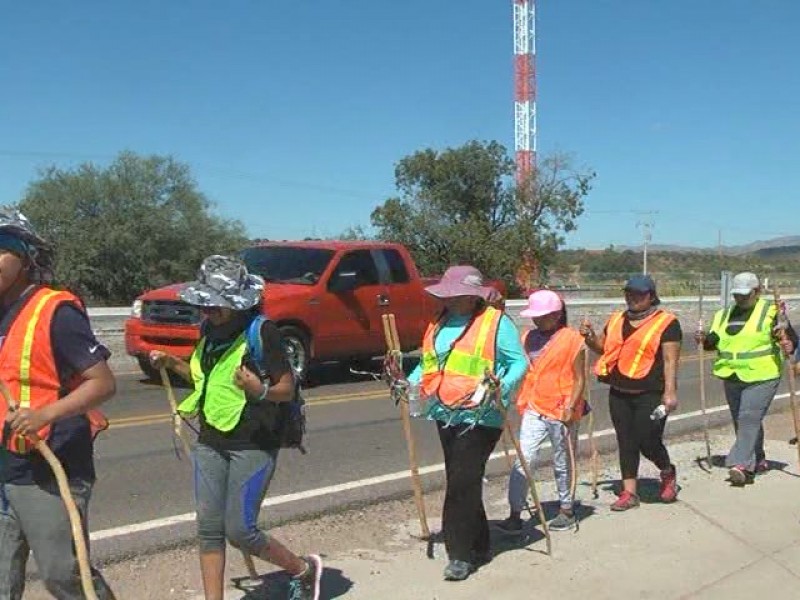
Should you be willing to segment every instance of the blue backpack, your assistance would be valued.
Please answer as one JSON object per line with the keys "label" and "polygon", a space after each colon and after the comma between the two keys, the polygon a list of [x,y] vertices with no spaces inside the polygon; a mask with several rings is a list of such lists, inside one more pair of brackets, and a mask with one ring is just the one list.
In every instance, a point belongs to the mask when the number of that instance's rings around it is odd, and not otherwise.
{"label": "blue backpack", "polygon": [[[292,400],[275,404],[278,413],[276,433],[280,441],[280,446],[284,448],[297,448],[303,455],[307,452],[303,444],[303,438],[306,428],[305,402],[301,393],[300,379],[293,370],[294,382],[294,394]],[[267,375],[260,369],[263,362],[263,339],[261,333],[263,324],[269,319],[265,316],[260,315],[252,320],[246,331],[247,350],[252,363],[257,367],[257,374],[263,378]]]}

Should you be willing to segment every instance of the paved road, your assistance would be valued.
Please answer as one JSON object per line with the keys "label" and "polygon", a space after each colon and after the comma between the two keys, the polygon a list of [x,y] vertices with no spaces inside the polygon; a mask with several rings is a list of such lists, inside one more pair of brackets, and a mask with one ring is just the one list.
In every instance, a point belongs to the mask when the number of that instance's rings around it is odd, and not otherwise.
{"label": "paved road", "polygon": [[[97,450],[99,479],[93,502],[92,531],[184,513],[192,510],[192,485],[189,461],[177,459],[174,450],[165,394],[160,386],[143,382],[138,377],[120,376],[118,396],[106,406],[113,427],[99,439]],[[284,451],[270,494],[276,496],[399,471],[407,467],[406,451],[397,412],[380,382],[348,383],[342,381],[317,387],[308,392],[309,408],[308,454],[303,456],[294,451]],[[680,395],[682,412],[699,409],[699,377],[697,360],[685,361],[680,372]],[[414,424],[422,466],[441,462],[441,453],[434,425],[421,421]],[[595,384],[591,391],[597,404],[597,431],[611,427],[604,401],[605,386]],[[720,386],[708,378],[709,405],[721,404]],[[376,498],[396,488],[378,485],[371,488],[370,495]],[[327,506],[334,506],[338,500],[332,498]],[[179,397],[186,392],[178,389]]]}

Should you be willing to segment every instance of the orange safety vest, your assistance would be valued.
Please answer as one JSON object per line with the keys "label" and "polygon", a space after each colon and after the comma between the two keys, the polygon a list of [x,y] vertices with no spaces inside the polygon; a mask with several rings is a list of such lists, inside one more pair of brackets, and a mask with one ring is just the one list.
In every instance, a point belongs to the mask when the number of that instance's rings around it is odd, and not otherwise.
{"label": "orange safety vest", "polygon": [[[527,408],[549,418],[561,420],[566,406],[570,402],[575,381],[574,364],[576,358],[584,346],[584,339],[577,330],[567,327],[563,327],[553,335],[536,358],[531,361],[517,397],[517,406],[521,415]],[[573,409],[571,421],[578,421],[583,415],[584,398],[580,398]],[[521,340],[524,348],[530,330],[523,332]]]}
{"label": "orange safety vest", "polygon": [[615,312],[610,318],[607,325],[605,342],[602,355],[596,363],[594,371],[597,376],[602,379],[607,378],[613,369],[617,368],[622,375],[630,379],[642,379],[650,372],[660,345],[662,335],[669,325],[676,320],[675,316],[663,310],[659,309],[643,320],[629,337],[623,340],[623,333],[624,311]]}
{"label": "orange safety vest", "polygon": [[[83,311],[83,305],[77,297],[68,292],[39,287],[23,300],[25,304],[14,319],[0,348],[0,378],[8,388],[14,401],[18,402],[18,408],[38,409],[55,402],[75,388],[81,381],[77,378],[64,390],[60,381],[51,343],[51,326],[54,313],[62,303],[71,303]],[[3,441],[0,427],[0,440],[10,451],[20,454],[28,453],[34,447],[28,438],[16,434]],[[100,411],[93,410],[87,413],[94,434],[108,427],[107,421]],[[51,427],[47,426],[38,432],[38,438],[45,440],[49,437]],[[0,423],[4,423],[7,410],[5,402],[0,402]]]}
{"label": "orange safety vest", "polygon": [[422,357],[422,373],[420,385],[421,392],[424,397],[437,397],[445,405],[451,408],[475,408],[475,403],[471,402],[471,397],[484,378],[486,370],[494,374],[496,341],[499,324],[503,313],[492,307],[488,307],[472,321],[468,329],[453,346],[440,365],[440,358],[435,351],[435,340],[441,322],[430,323],[423,338]]}

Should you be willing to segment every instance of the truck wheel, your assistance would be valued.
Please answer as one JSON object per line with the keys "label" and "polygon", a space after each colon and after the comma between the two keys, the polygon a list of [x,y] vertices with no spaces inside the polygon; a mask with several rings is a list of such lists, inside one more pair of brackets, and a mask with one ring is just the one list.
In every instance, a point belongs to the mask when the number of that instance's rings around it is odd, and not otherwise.
{"label": "truck wheel", "polygon": [[140,356],[142,355],[136,357],[140,368],[143,373],[149,381],[160,381],[160,376],[159,371],[152,366],[147,356]]}
{"label": "truck wheel", "polygon": [[289,362],[299,379],[302,381],[307,377],[310,360],[309,342],[307,336],[304,331],[297,327],[293,326],[284,326],[280,328],[283,338],[285,348]]}

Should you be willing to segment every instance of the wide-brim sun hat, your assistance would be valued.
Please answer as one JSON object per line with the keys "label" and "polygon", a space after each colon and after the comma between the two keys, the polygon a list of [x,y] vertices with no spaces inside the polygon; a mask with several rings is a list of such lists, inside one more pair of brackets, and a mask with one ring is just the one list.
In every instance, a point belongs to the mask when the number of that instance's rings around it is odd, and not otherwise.
{"label": "wide-brim sun hat", "polygon": [[227,308],[238,311],[245,311],[261,303],[264,286],[264,280],[259,276],[248,273],[246,266],[239,260],[232,257],[216,255],[205,258],[198,271],[197,280],[189,283],[179,292],[179,298],[188,304],[200,307],[218,308]]}
{"label": "wide-brim sun hat", "polygon": [[425,288],[426,292],[438,298],[444,299],[465,296],[473,296],[488,301],[493,294],[494,288],[484,285],[484,277],[477,268],[465,265],[451,267],[447,269],[439,282]]}
{"label": "wide-brim sun hat", "polygon": [[560,296],[556,293],[550,290],[538,290],[530,295],[528,299],[528,306],[520,312],[520,317],[531,318],[535,318],[558,312],[564,309],[564,304]]}

